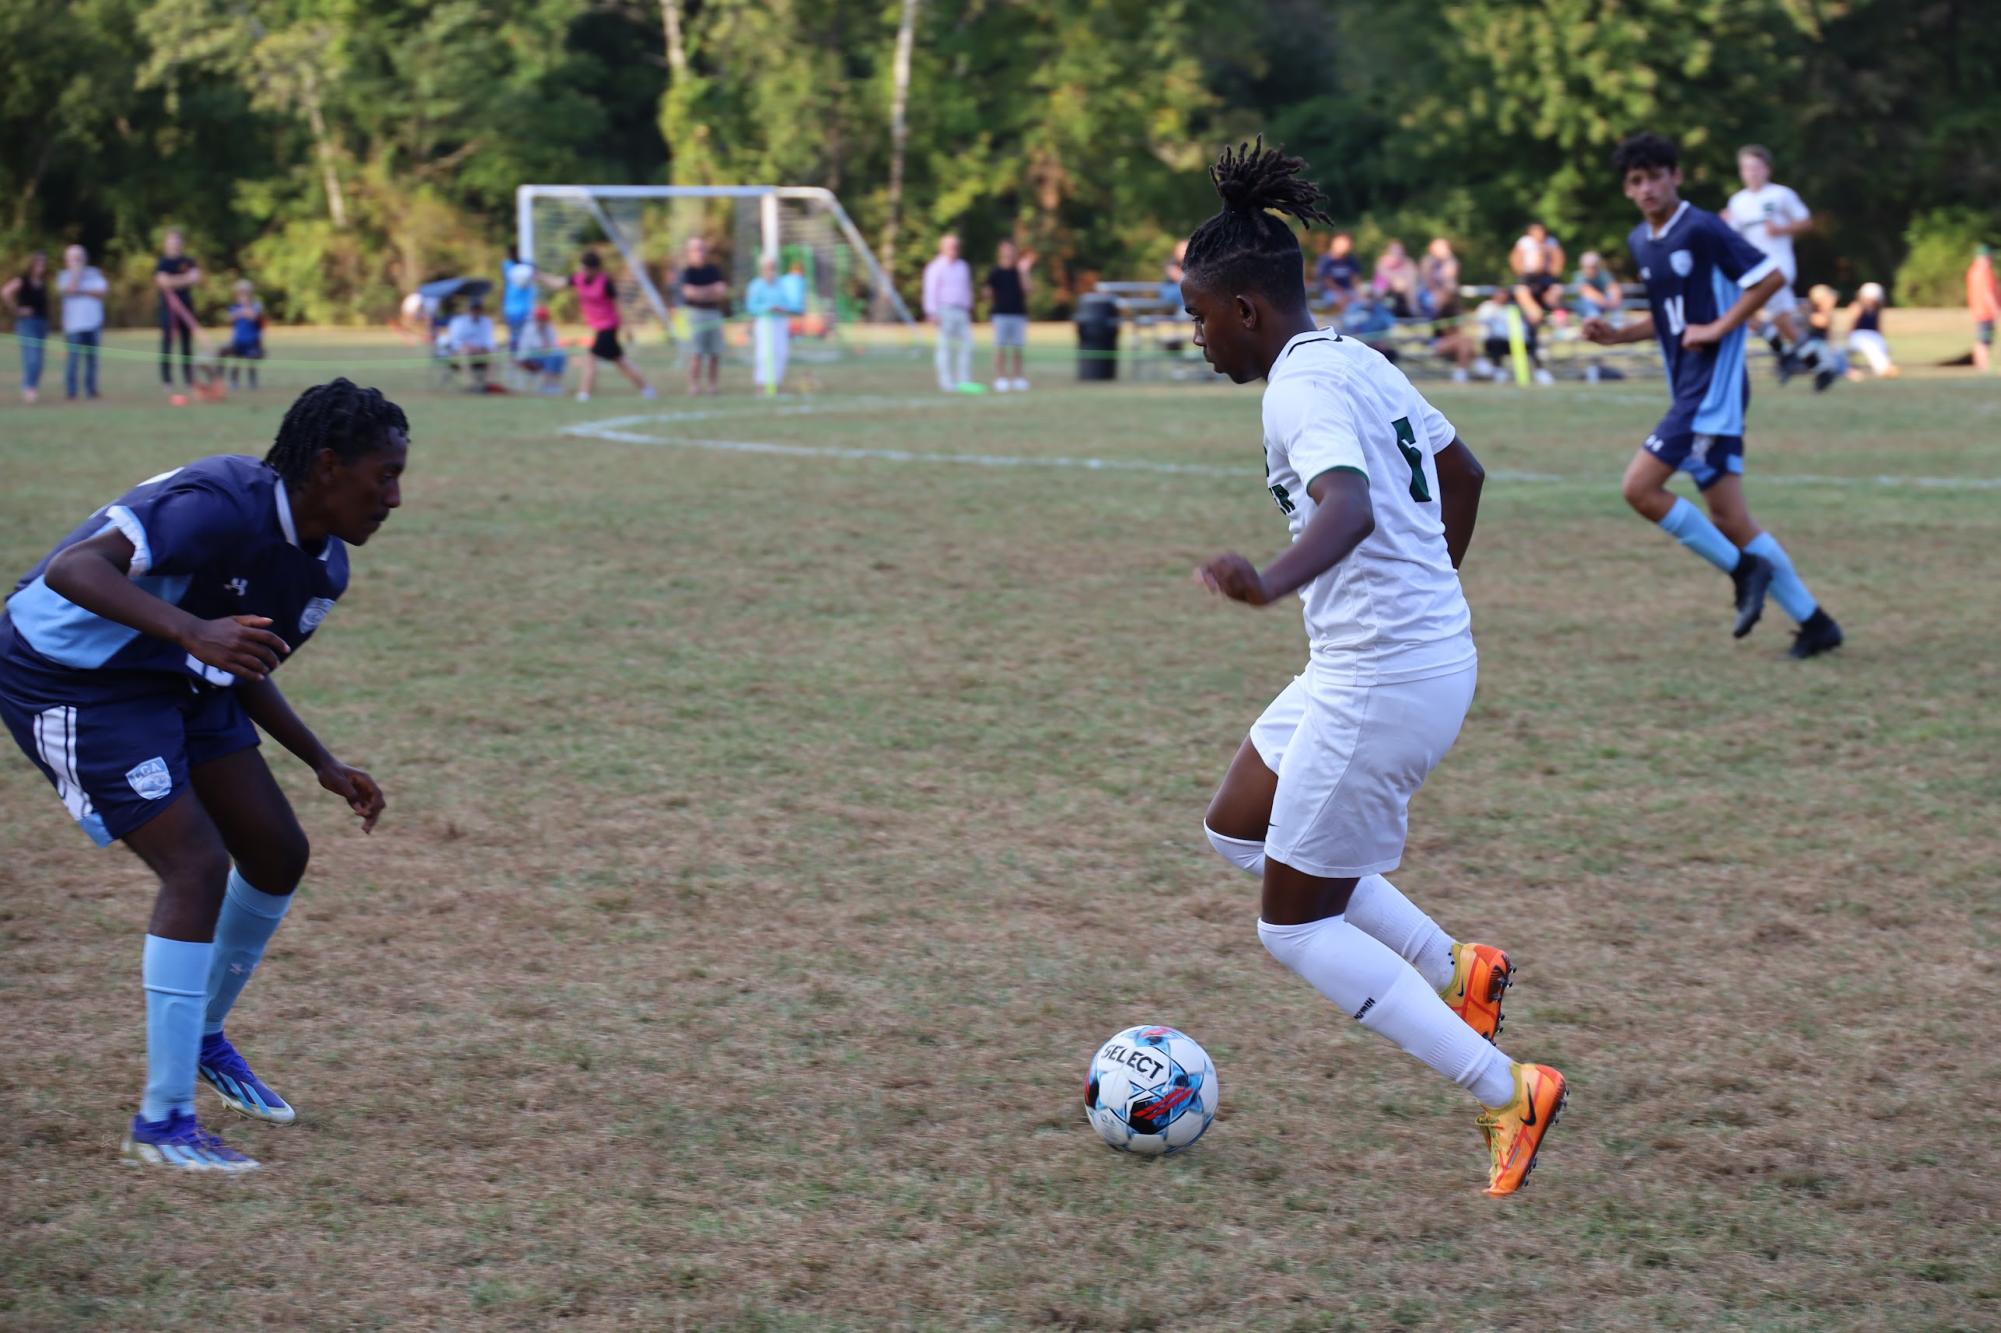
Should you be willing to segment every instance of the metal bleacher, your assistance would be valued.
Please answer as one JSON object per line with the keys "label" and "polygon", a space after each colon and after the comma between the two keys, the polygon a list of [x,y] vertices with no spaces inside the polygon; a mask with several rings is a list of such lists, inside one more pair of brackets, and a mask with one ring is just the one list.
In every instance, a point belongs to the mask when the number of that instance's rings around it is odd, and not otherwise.
{"label": "metal bleacher", "polygon": [[[1160,281],[1099,282],[1095,290],[1113,299],[1121,321],[1120,357],[1122,375],[1129,378],[1215,379],[1190,341],[1188,315],[1179,305],[1162,299]],[[1582,380],[1609,373],[1608,377],[1631,378],[1660,374],[1660,361],[1651,340],[1605,348],[1585,341],[1579,331],[1583,319],[1574,311],[1565,311],[1542,336],[1542,361],[1556,378]],[[1460,287],[1460,313],[1441,319],[1420,317],[1397,319],[1380,331],[1354,335],[1391,356],[1411,378],[1444,377],[1452,367],[1431,349],[1439,325],[1470,326],[1474,308],[1503,289],[1488,285],[1467,285]],[[1332,307],[1315,301],[1313,311],[1330,324],[1336,320]],[[1621,308],[1628,313],[1646,311],[1644,299],[1628,298]]]}

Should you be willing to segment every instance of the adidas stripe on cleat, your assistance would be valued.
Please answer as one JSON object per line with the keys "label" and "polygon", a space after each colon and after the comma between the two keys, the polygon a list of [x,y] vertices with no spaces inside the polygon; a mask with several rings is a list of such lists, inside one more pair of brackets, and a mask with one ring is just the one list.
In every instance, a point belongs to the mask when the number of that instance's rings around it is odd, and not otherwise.
{"label": "adidas stripe on cleat", "polygon": [[196,1172],[236,1174],[260,1169],[257,1161],[227,1146],[218,1136],[203,1130],[195,1116],[176,1111],[162,1121],[149,1121],[135,1115],[122,1148],[122,1157],[130,1164]]}
{"label": "adidas stripe on cleat", "polygon": [[230,1108],[245,1116],[271,1124],[284,1125],[293,1123],[297,1117],[294,1109],[254,1074],[240,1055],[222,1033],[204,1035],[196,1069],[200,1078],[219,1094]]}
{"label": "adidas stripe on cleat", "polygon": [[1497,947],[1476,943],[1455,944],[1451,946],[1454,974],[1440,994],[1448,1006],[1474,1030],[1491,1042],[1496,1040],[1503,1023],[1503,997],[1513,978],[1513,969],[1508,955]]}

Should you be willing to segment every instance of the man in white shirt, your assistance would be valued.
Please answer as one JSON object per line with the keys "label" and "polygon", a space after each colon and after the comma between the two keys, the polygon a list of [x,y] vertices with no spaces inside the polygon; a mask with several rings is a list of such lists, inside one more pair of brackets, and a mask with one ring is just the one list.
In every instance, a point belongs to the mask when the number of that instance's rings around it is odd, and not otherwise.
{"label": "man in white shirt", "polygon": [[940,390],[954,393],[971,380],[971,318],[974,296],[970,268],[960,256],[960,239],[952,232],[940,237],[938,253],[924,268],[922,307],[925,318],[937,327],[935,364]]}
{"label": "man in white shirt", "polygon": [[1811,214],[1795,191],[1772,181],[1772,161],[1769,149],[1753,143],[1738,150],[1738,167],[1744,188],[1732,195],[1722,217],[1756,249],[1775,260],[1787,281],[1764,306],[1762,314],[1771,320],[1765,334],[1779,360],[1781,383],[1799,368],[1797,357],[1802,332],[1795,317],[1798,302],[1792,288],[1797,277],[1793,238],[1813,228]]}
{"label": "man in white shirt", "polygon": [[467,312],[453,317],[448,326],[445,340],[447,350],[457,363],[463,361],[468,363],[476,390],[484,391],[487,379],[488,359],[494,348],[496,337],[493,321],[485,314],[482,299],[474,298],[469,304]]}
{"label": "man in white shirt", "polygon": [[82,371],[87,398],[99,397],[97,378],[98,354],[104,322],[103,298],[109,284],[100,270],[89,264],[84,246],[73,244],[66,248],[64,269],[57,285],[62,299],[62,330],[67,349],[65,369],[66,399],[74,400],[78,394],[79,367]]}

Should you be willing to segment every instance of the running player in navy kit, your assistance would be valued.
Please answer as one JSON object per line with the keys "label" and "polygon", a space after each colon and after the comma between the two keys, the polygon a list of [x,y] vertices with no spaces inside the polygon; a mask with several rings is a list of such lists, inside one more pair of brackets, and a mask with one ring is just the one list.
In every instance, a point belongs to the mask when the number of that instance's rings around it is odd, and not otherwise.
{"label": "running player in navy kit", "polygon": [[[1599,344],[1634,342],[1658,335],[1673,405],[1628,466],[1622,494],[1635,510],[1733,578],[1737,638],[1748,634],[1760,617],[1768,591],[1799,625],[1790,656],[1808,658],[1841,645],[1842,631],[1806,588],[1777,539],[1757,525],[1748,512],[1742,488],[1745,413],[1749,391],[1744,359],[1745,321],[1788,281],[1777,260],[1758,251],[1721,219],[1678,198],[1682,177],[1675,144],[1659,135],[1641,132],[1623,141],[1612,156],[1626,195],[1639,207],[1645,221],[1630,234],[1629,246],[1647,291],[1651,318],[1614,327],[1600,317],[1584,321],[1583,335]],[[1688,472],[1706,501],[1710,517],[1666,488],[1676,471]]]}
{"label": "running player in navy kit", "polygon": [[308,390],[291,406],[265,459],[220,455],[150,478],[84,521],[21,581],[0,614],[0,718],[53,785],[70,814],[101,847],[122,840],[161,880],[143,950],[149,1076],[123,1150],[130,1162],[197,1171],[246,1172],[258,1164],[202,1129],[193,1111],[197,1075],[238,1112],[275,1125],[291,1123],[294,1110],[255,1075],[223,1034],[223,1023],[291,902],[308,860],[308,841],[257,748],[259,726],[303,762],[372,829],[386,802],[371,776],[336,759],[293,711],[270,677],[313,634],[349,583],[347,546],[364,544],[398,506],[408,446],[406,415],[378,392],[341,379]]}

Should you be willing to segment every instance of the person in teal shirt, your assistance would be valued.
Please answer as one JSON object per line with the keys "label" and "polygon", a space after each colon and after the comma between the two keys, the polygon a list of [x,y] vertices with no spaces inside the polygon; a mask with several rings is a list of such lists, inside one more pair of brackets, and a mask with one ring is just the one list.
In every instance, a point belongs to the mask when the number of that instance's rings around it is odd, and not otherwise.
{"label": "person in teal shirt", "polygon": [[776,258],[767,254],[760,262],[758,277],[751,281],[746,291],[745,307],[753,319],[754,347],[754,382],[766,395],[775,395],[784,377],[789,346],[791,317],[804,312],[804,279],[797,273],[778,276]]}

